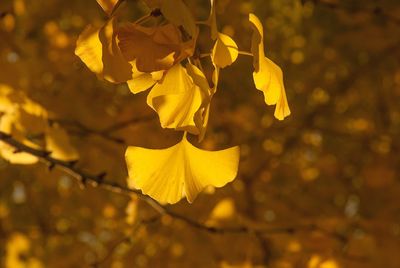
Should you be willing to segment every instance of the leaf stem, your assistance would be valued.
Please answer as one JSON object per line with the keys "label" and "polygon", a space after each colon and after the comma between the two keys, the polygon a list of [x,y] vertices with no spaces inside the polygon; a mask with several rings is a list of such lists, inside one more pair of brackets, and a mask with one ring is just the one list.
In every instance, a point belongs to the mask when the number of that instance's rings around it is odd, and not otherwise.
{"label": "leaf stem", "polygon": [[239,55],[241,55],[253,57],[253,54],[251,52],[243,51],[238,51]]}
{"label": "leaf stem", "polygon": [[134,24],[140,24],[144,22],[153,16],[152,13],[150,13],[148,14],[144,16],[143,16],[135,21]]}
{"label": "leaf stem", "polygon": [[209,26],[209,25],[208,21],[196,21],[195,23],[198,25],[202,25]]}
{"label": "leaf stem", "polygon": [[[250,52],[244,51],[240,51],[239,49],[238,54],[241,55],[253,57],[253,54]],[[211,51],[210,53],[202,53],[200,54],[200,58],[210,57],[212,55]]]}
{"label": "leaf stem", "polygon": [[119,0],[115,6],[114,7],[110,14],[110,18],[111,16],[112,18],[117,11],[121,5],[125,0]]}

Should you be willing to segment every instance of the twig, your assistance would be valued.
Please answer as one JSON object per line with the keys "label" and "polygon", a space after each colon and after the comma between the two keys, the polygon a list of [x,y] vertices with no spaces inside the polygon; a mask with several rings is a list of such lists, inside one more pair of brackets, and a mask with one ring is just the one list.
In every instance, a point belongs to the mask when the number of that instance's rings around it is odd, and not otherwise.
{"label": "twig", "polygon": [[114,15],[117,11],[121,5],[125,0],[119,0],[115,5],[112,11],[111,12],[110,17],[114,16]]}
{"label": "twig", "polygon": [[[243,51],[239,50],[238,53],[240,55],[248,56],[253,57],[253,54],[251,52]],[[198,56],[201,58],[204,58],[209,57],[213,54],[210,52],[208,53],[202,53]]]}
{"label": "twig", "polygon": [[[193,228],[213,234],[243,234],[247,233],[254,234],[277,234],[282,233],[287,234],[291,234],[298,231],[321,231],[316,225],[302,225],[286,227],[274,227],[254,228],[246,226],[230,227],[223,227],[209,226],[192,219],[186,216],[170,210],[169,207],[162,205],[148,196],[139,191],[120,184],[105,178],[105,174],[95,175],[85,172],[77,167],[77,161],[65,161],[54,158],[51,156],[51,152],[39,150],[28,146],[16,140],[7,133],[0,131],[0,141],[1,141],[13,147],[19,152],[27,153],[38,158],[49,166],[62,170],[78,180],[83,187],[85,187],[90,184],[94,187],[100,187],[119,194],[135,195],[141,200],[145,202],[156,210],[161,215],[167,215],[176,220],[182,221]],[[328,234],[334,237],[336,235]]]}
{"label": "twig", "polygon": [[125,121],[120,122],[105,128],[101,130],[92,129],[84,125],[77,121],[61,119],[53,119],[49,120],[50,125],[55,122],[65,126],[70,126],[76,129],[76,132],[72,131],[73,134],[84,135],[96,135],[104,139],[120,144],[124,144],[125,142],[122,138],[115,137],[110,134],[127,127],[133,124],[137,124],[137,123],[150,121],[156,118],[152,115],[146,115],[146,116],[129,119]]}
{"label": "twig", "polygon": [[135,124],[141,122],[145,122],[150,121],[155,119],[157,118],[153,115],[147,115],[142,117],[129,119],[125,121],[117,123],[100,131],[100,133],[108,134],[127,127],[130,125]]}

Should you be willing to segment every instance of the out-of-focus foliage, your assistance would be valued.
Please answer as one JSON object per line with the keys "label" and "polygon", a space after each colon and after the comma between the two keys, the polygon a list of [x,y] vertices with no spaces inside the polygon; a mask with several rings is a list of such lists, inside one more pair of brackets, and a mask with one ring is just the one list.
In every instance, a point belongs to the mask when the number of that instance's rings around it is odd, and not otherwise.
{"label": "out-of-focus foliage", "polygon": [[[222,189],[209,188],[190,205],[183,201],[173,206],[173,210],[211,226],[293,227],[293,232],[221,234],[204,232],[168,216],[147,223],[157,212],[141,201],[91,187],[81,190],[69,174],[56,170],[50,171],[42,164],[19,166],[0,159],[0,266],[17,267],[85,267],[97,262],[103,267],[400,267],[400,233],[399,137],[400,133],[400,3],[395,0],[368,1],[304,0],[255,0],[247,1],[215,0],[214,4],[218,22],[213,37],[218,38],[217,30],[234,39],[240,51],[249,51],[254,28],[247,17],[250,12],[257,15],[264,27],[266,54],[282,68],[292,115],[283,122],[273,119],[274,108],[265,106],[262,92],[255,90],[253,78],[253,60],[249,57],[239,57],[234,64],[219,71],[219,89],[213,97],[207,132],[201,145],[191,138],[193,144],[206,150],[216,150],[237,144],[241,145],[241,162],[237,179]],[[95,1],[25,0],[0,1],[0,111],[2,121],[11,126],[17,139],[27,145],[59,152],[58,158],[73,159],[79,155],[78,166],[94,174],[104,172],[115,181],[125,183],[128,176],[123,157],[127,145],[155,148],[166,148],[178,143],[182,137],[174,132],[162,129],[155,113],[146,103],[147,93],[131,94],[134,87],[101,81],[74,55],[76,40],[87,24],[100,30],[106,21],[106,14]],[[150,11],[141,1],[127,0],[119,10],[121,18],[132,22]],[[200,21],[213,20],[208,1],[187,0],[189,8]],[[207,77],[213,77],[215,60],[204,64]],[[21,118],[15,122],[3,120],[6,109]],[[213,43],[200,43],[198,48],[206,53],[213,50]],[[300,227],[310,224],[319,228],[305,229]],[[104,71],[98,76],[113,77]],[[147,1],[157,6],[159,1]],[[222,45],[230,41],[221,38]]]}

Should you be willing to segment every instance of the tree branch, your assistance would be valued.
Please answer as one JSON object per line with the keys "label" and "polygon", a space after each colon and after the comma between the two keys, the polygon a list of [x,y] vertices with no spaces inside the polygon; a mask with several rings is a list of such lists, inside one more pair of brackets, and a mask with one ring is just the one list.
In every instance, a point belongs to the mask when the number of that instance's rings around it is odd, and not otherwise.
{"label": "tree branch", "polygon": [[48,124],[58,123],[64,126],[69,126],[73,128],[72,134],[93,135],[95,135],[107,140],[120,144],[125,144],[125,141],[123,139],[113,136],[112,133],[127,127],[133,124],[136,124],[142,122],[148,122],[157,118],[153,115],[147,115],[145,116],[132,118],[112,125],[103,129],[99,130],[92,129],[84,125],[77,121],[72,120],[60,119],[50,119]]}
{"label": "tree branch", "polygon": [[[43,162],[47,164],[50,170],[57,168],[67,173],[78,180],[82,187],[89,184],[95,187],[100,187],[119,194],[125,194],[129,196],[134,195],[152,207],[161,215],[167,215],[176,220],[181,221],[194,228],[203,231],[213,234],[241,234],[245,233],[254,234],[280,234],[278,233],[291,234],[300,231],[320,231],[335,238],[338,238],[338,234],[334,234],[323,230],[317,226],[312,224],[306,225],[301,225],[285,227],[275,227],[253,228],[248,226],[228,227],[223,227],[209,226],[192,219],[182,214],[172,211],[169,207],[162,205],[148,196],[143,194],[139,191],[120,184],[116,182],[106,179],[106,174],[94,175],[86,172],[77,167],[77,161],[65,161],[57,159],[51,156],[51,152],[36,149],[19,142],[10,135],[4,132],[0,131],[0,140],[16,149],[16,153],[24,152],[37,157]],[[344,238],[340,237],[340,241]]]}

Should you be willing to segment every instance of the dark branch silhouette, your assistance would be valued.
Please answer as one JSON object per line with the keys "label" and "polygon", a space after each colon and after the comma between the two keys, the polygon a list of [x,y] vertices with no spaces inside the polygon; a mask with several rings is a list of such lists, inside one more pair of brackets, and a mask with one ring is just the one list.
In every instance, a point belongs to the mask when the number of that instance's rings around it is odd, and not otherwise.
{"label": "dark branch silhouette", "polygon": [[228,227],[209,226],[192,219],[182,214],[176,212],[152,199],[151,197],[143,194],[139,191],[113,181],[106,178],[106,173],[101,173],[96,175],[88,173],[77,167],[77,161],[65,161],[57,159],[51,156],[51,152],[42,150],[35,149],[20,142],[15,139],[10,135],[4,132],[0,131],[0,141],[1,141],[15,148],[15,153],[19,153],[23,152],[39,158],[42,162],[46,163],[50,170],[57,168],[67,173],[77,179],[80,184],[83,188],[89,185],[96,187],[100,187],[119,194],[125,194],[129,196],[134,195],[155,209],[161,215],[167,215],[175,219],[183,222],[196,229],[214,234],[241,234],[246,233],[259,235],[262,234],[280,234],[278,233],[291,234],[300,231],[319,231],[341,241],[345,241],[347,239],[336,233],[332,233],[312,224],[283,227],[275,227],[253,228],[248,226]]}

